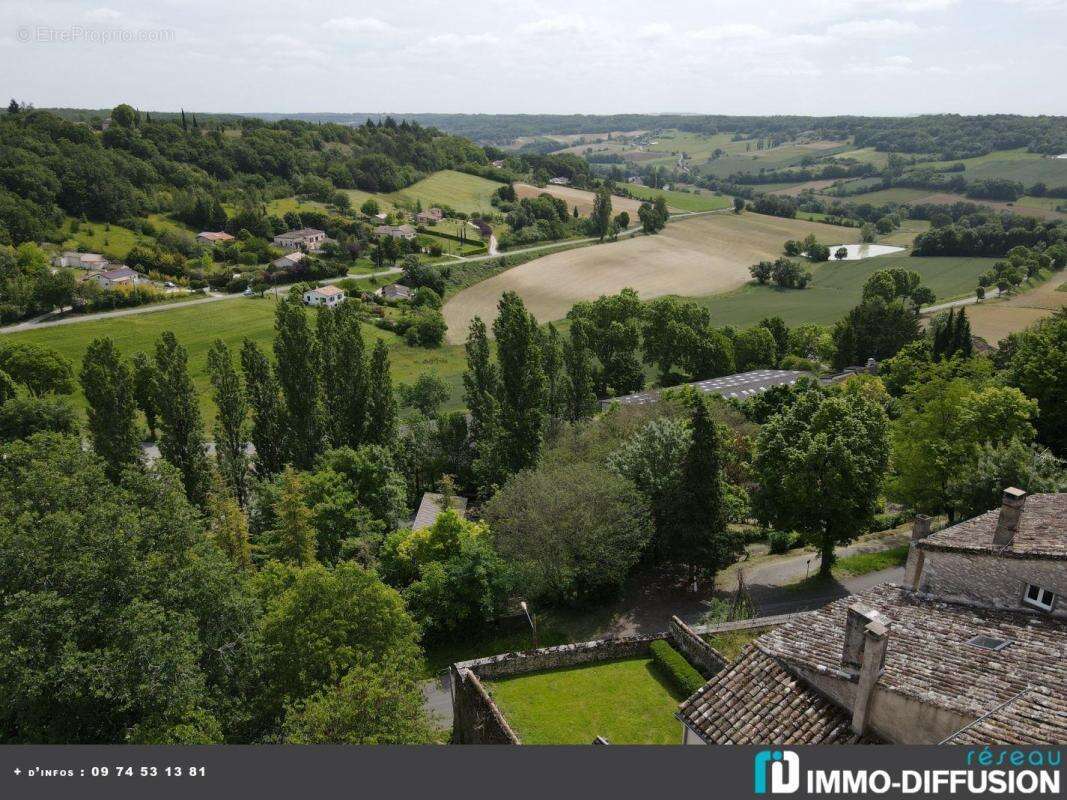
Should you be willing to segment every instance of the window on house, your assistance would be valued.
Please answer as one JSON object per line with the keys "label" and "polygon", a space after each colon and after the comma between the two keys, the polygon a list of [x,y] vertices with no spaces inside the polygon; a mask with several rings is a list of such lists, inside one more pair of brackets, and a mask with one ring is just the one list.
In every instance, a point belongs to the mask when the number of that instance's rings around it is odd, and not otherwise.
{"label": "window on house", "polygon": [[981,635],[976,635],[967,641],[967,644],[989,650],[996,651],[1002,650],[1011,644],[1013,640]]}
{"label": "window on house", "polygon": [[1054,605],[1056,597],[1055,593],[1048,589],[1032,584],[1028,584],[1022,601],[1027,605],[1046,611],[1051,611]]}

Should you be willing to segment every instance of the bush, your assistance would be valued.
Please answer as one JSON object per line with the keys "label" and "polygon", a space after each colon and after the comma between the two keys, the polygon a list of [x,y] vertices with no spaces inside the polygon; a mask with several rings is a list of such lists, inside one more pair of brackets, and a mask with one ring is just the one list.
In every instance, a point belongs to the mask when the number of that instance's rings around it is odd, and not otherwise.
{"label": "bush", "polygon": [[768,534],[767,539],[772,554],[783,554],[789,551],[796,543],[796,535],[790,532],[774,530]]}
{"label": "bush", "polygon": [[870,527],[870,532],[880,532],[892,529],[902,524],[908,520],[911,515],[904,512],[899,512],[893,513],[887,512],[875,515]]}
{"label": "bush", "polygon": [[785,370],[795,370],[815,372],[819,371],[820,365],[816,361],[790,354],[783,357],[780,362],[779,368]]}
{"label": "bush", "polygon": [[665,640],[654,641],[650,647],[653,660],[674,686],[687,696],[692,695],[707,682],[687,660]]}

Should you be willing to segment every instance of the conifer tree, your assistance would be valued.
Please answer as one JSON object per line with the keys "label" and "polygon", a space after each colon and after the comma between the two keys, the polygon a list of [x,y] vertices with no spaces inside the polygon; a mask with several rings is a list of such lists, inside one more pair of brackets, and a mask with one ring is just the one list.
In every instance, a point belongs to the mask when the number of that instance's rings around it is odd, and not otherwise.
{"label": "conifer tree", "polygon": [[973,354],[973,344],[971,336],[971,326],[964,307],[961,307],[956,318],[955,328],[953,334],[953,355],[958,354],[965,358],[970,358]]}
{"label": "conifer tree", "polygon": [[276,311],[274,347],[277,377],[282,389],[286,407],[285,422],[288,460],[300,469],[310,469],[325,446],[325,422],[320,375],[320,351],[318,341],[310,326],[304,310],[298,298],[289,297],[279,303]]}
{"label": "conifer tree", "polygon": [[301,567],[308,566],[316,562],[316,542],[315,531],[311,523],[311,512],[305,503],[302,479],[298,473],[290,467],[286,467],[280,478],[280,495],[274,505],[276,527],[267,533],[264,549],[271,558]]}
{"label": "conifer tree", "polygon": [[256,473],[262,478],[280,473],[285,463],[284,436],[284,409],[279,385],[273,369],[265,354],[250,339],[245,339],[242,346],[241,361],[247,400],[250,406],[252,422],[250,436],[255,452]]}
{"label": "conifer tree", "polygon": [[232,495],[226,489],[212,493],[209,508],[209,522],[211,535],[216,544],[240,570],[250,570],[252,565],[250,540],[246,517]]}
{"label": "conifer tree", "polygon": [[376,341],[371,357],[368,372],[367,422],[365,442],[392,448],[396,442],[398,406],[391,379],[388,349],[384,341],[380,339]]}
{"label": "conifer tree", "polygon": [[740,540],[728,531],[723,482],[722,436],[710,412],[707,399],[700,394],[693,396],[691,421],[692,441],[682,467],[681,491],[676,511],[675,540],[671,545],[677,559],[689,565],[691,581],[699,568],[712,581],[718,571],[736,560],[742,550]]}
{"label": "conifer tree", "polygon": [[477,315],[471,322],[465,347],[467,367],[463,380],[465,389],[464,398],[471,417],[470,427],[472,438],[477,449],[496,428],[498,413],[497,398],[499,382],[499,376],[495,365],[492,360],[486,325]]}
{"label": "conifer tree", "polygon": [[137,428],[133,377],[130,366],[119,356],[111,337],[93,339],[87,347],[80,374],[80,380],[87,403],[88,427],[94,450],[105,462],[108,475],[112,480],[117,480],[125,468],[137,462],[140,456],[140,438]]}
{"label": "conifer tree", "polygon": [[155,380],[156,370],[153,362],[148,355],[142,352],[137,352],[133,357],[134,398],[139,408],[144,415],[151,439],[155,441],[158,412],[155,400]]}
{"label": "conifer tree", "polygon": [[247,457],[245,452],[247,401],[229,349],[222,339],[216,339],[208,353],[208,367],[214,391],[214,399],[217,409],[215,432],[215,443],[216,457],[222,477],[240,506],[244,509],[247,498]]}
{"label": "conifer tree", "polygon": [[188,498],[194,505],[205,507],[212,482],[204,438],[202,421],[196,391],[188,371],[187,352],[170,331],[164,331],[156,344],[155,358],[157,371],[156,390],[156,401],[159,411],[160,438],[159,447],[162,457],[178,469]]}

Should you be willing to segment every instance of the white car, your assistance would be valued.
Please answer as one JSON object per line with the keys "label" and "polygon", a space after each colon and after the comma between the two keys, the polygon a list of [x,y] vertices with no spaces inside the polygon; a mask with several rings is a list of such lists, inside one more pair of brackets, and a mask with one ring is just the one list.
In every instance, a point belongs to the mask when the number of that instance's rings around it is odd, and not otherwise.
{"label": "white car", "polygon": [[163,284],[165,288],[176,288],[176,284],[170,281],[167,281]]}
{"label": "white car", "polygon": [[253,291],[250,287],[245,289],[242,293],[244,297],[250,297],[254,295]]}

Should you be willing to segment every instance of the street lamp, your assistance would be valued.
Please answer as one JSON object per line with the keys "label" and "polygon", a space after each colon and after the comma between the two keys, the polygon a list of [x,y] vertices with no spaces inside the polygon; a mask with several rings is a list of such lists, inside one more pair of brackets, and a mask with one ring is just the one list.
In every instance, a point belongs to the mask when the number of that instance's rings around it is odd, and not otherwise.
{"label": "street lamp", "polygon": [[526,601],[521,601],[520,606],[525,614],[532,630],[533,646],[535,649],[539,647],[538,640],[538,636],[536,623],[530,612]]}

